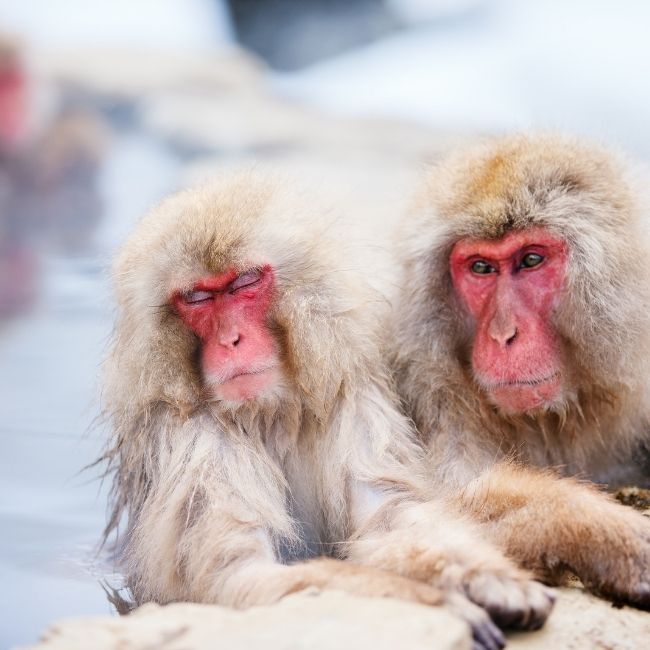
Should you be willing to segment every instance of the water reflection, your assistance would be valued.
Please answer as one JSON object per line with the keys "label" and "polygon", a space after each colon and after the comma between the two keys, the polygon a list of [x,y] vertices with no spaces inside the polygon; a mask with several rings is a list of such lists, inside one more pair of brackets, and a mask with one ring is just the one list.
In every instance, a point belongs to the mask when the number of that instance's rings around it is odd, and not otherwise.
{"label": "water reflection", "polygon": [[57,107],[45,118],[37,121],[39,95],[24,63],[20,47],[10,39],[0,37],[0,318],[5,320],[27,310],[35,304],[41,279],[43,255],[52,252],[77,254],[87,249],[102,213],[102,203],[98,188],[99,169],[105,156],[108,138],[105,122],[97,111],[68,103],[63,88],[55,88]]}
{"label": "water reflection", "polygon": [[[106,433],[94,421],[99,410],[97,377],[110,332],[111,314],[107,268],[111,253],[138,215],[172,187],[178,172],[178,161],[165,144],[143,132],[136,124],[125,128],[124,111],[114,111],[115,103],[87,92],[81,101],[63,84],[54,86],[58,106],[38,128],[26,125],[22,133],[7,128],[0,147],[0,320],[0,445],[0,582],[11,587],[0,596],[3,614],[0,626],[0,648],[34,641],[51,620],[72,615],[103,614],[114,611],[101,585],[107,569],[94,554],[105,519],[106,488],[97,479],[100,470],[80,471],[100,455]],[[3,116],[3,91],[13,86],[0,82],[0,138]]]}

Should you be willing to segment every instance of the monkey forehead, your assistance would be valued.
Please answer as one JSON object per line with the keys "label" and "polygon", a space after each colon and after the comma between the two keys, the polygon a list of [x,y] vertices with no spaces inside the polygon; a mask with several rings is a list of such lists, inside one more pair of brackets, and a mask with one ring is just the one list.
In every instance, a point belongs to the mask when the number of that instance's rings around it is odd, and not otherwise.
{"label": "monkey forehead", "polygon": [[[433,206],[438,217],[462,235],[489,238],[499,237],[511,230],[518,230],[533,225],[548,225],[557,221],[557,213],[573,210],[575,222],[586,218],[590,222],[608,220],[610,224],[620,220],[627,221],[633,199],[624,168],[617,156],[601,147],[563,136],[544,134],[519,134],[459,149],[433,168],[423,198],[429,207]],[[584,210],[585,205],[608,206],[608,210]]]}
{"label": "monkey forehead", "polygon": [[237,278],[239,274],[237,270],[232,268],[228,270],[214,275],[202,277],[193,282],[192,288],[195,290],[204,291],[223,291]]}
{"label": "monkey forehead", "polygon": [[535,246],[554,249],[559,252],[564,252],[567,246],[564,240],[560,237],[539,226],[533,226],[522,230],[509,232],[501,238],[495,239],[464,238],[460,240],[453,246],[450,258],[452,264],[463,261],[476,256],[492,259],[504,260],[512,257],[523,248]]}
{"label": "monkey forehead", "polygon": [[[128,314],[143,314],[168,303],[169,297],[177,292],[191,291],[198,280],[236,269],[239,273],[268,265],[274,270],[276,307],[315,309],[317,303],[336,313],[345,313],[351,304],[379,304],[359,272],[346,263],[346,243],[334,239],[328,229],[328,213],[320,210],[318,202],[305,203],[297,188],[285,188],[266,175],[252,172],[229,175],[205,186],[182,191],[165,199],[141,220],[122,247],[113,264],[115,294],[121,309]],[[313,298],[299,302],[306,292]],[[372,309],[366,308],[369,320]]]}
{"label": "monkey forehead", "polygon": [[[283,192],[263,175],[252,173],[237,173],[199,187],[182,191],[167,198],[149,212],[136,226],[115,259],[114,274],[116,278],[133,279],[133,282],[119,282],[123,289],[136,288],[145,282],[150,289],[159,287],[165,293],[174,288],[189,288],[192,282],[202,276],[219,274],[234,268],[241,272],[253,265],[269,264],[275,268],[286,262],[286,250],[291,242],[305,237],[292,223],[287,204],[290,199],[282,198]],[[305,250],[297,244],[295,251]]]}
{"label": "monkey forehead", "polygon": [[[541,191],[605,190],[609,194],[611,181],[619,175],[613,164],[614,155],[599,147],[565,137],[536,134],[528,134],[502,138],[487,150],[483,149],[468,160],[472,171],[466,177],[467,198],[480,202],[483,198],[498,197],[505,198],[522,189],[532,194]],[[601,182],[608,187],[600,187]]]}

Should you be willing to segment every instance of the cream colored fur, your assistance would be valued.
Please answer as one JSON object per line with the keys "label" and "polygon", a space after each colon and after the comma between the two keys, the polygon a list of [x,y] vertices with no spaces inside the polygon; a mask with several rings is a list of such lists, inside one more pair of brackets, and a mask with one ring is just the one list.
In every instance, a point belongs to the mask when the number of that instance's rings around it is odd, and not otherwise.
{"label": "cream colored fur", "polygon": [[[431,169],[405,225],[401,253],[404,270],[389,343],[400,392],[430,454],[430,470],[443,485],[467,489],[460,493],[463,507],[488,525],[491,534],[510,554],[548,580],[559,582],[573,571],[594,591],[650,608],[650,521],[614,502],[594,488],[570,479],[559,480],[550,472],[523,468],[528,465],[615,485],[628,481],[650,485],[645,446],[650,440],[648,376],[650,369],[650,251],[648,236],[650,213],[647,184],[637,166],[602,148],[555,135],[513,135],[455,152]],[[553,324],[560,334],[564,356],[565,400],[540,412],[518,416],[506,415],[493,406],[471,374],[472,324],[453,292],[448,267],[451,248],[460,238],[494,238],[531,226],[542,226],[567,241],[569,253],[566,288]]]}
{"label": "cream colored fur", "polygon": [[[106,533],[118,532],[121,562],[136,602],[188,600],[243,606],[269,602],[310,585],[341,588],[357,593],[404,598],[432,604],[448,601],[472,624],[480,645],[496,647],[501,640],[483,613],[457,594],[464,594],[488,610],[500,624],[527,628],[541,625],[551,609],[552,597],[478,535],[474,525],[441,500],[433,500],[424,478],[423,454],[408,420],[400,412],[376,341],[379,301],[356,275],[346,271],[340,242],[328,242],[327,225],[316,225],[319,215],[313,203],[298,205],[292,194],[253,174],[243,174],[167,198],[139,223],[119,255],[113,268],[118,307],[114,344],[106,366],[105,407],[114,431],[106,459],[114,476],[114,511]],[[241,270],[269,263],[275,269],[277,288],[268,322],[282,349],[285,382],[264,398],[228,405],[211,398],[196,361],[199,343],[168,304],[173,291],[189,290],[196,279],[234,267]]]}
{"label": "cream colored fur", "polygon": [[[650,435],[650,395],[647,378],[650,371],[650,274],[648,234],[650,211],[648,190],[637,168],[603,148],[556,136],[518,135],[484,143],[456,152],[432,168],[404,227],[401,256],[404,263],[403,290],[395,311],[399,322],[392,340],[399,387],[419,428],[441,459],[451,455],[455,462],[440,462],[449,478],[463,480],[501,456],[513,456],[536,465],[558,467],[563,472],[614,484],[634,480],[649,484],[650,475],[632,472],[631,456]],[[506,417],[497,411],[477,387],[468,369],[472,332],[452,291],[447,265],[451,246],[462,237],[491,238],[532,225],[544,226],[565,239],[570,248],[566,294],[555,323],[566,345],[569,393],[565,403],[535,416]]]}

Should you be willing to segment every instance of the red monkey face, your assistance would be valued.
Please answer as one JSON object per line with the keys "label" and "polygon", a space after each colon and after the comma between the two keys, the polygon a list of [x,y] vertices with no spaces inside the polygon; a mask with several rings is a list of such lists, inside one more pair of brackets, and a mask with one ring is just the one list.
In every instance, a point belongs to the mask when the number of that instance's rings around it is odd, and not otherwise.
{"label": "red monkey face", "polygon": [[472,351],[472,365],[476,380],[499,408],[510,413],[521,413],[543,408],[561,398],[563,380],[559,338],[549,319],[560,300],[566,272],[567,250],[563,241],[542,228],[531,228],[523,231],[512,232],[498,240],[463,239],[454,246],[450,258],[450,270],[454,289],[473,321],[475,328]]}
{"label": "red monkey face", "polygon": [[270,265],[240,273],[231,270],[219,275],[202,279],[195,283],[190,292],[174,294],[171,301],[182,320],[201,340],[201,367],[204,379],[217,399],[230,402],[239,402],[256,398],[280,382],[281,366],[276,341],[268,326],[267,317],[273,293],[274,275]]}
{"label": "red monkey face", "polygon": [[4,67],[0,66],[0,148],[6,147],[12,147],[21,141],[26,134],[28,127],[26,116],[28,112],[27,101],[27,86],[25,74],[21,69],[19,62],[13,62]]}

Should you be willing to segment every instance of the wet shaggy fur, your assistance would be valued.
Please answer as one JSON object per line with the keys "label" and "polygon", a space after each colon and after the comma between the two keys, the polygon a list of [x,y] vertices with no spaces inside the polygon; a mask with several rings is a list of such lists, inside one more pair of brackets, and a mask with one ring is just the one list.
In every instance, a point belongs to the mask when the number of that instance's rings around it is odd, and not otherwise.
{"label": "wet shaggy fur", "polygon": [[[339,260],[340,242],[328,243],[327,228],[306,217],[316,209],[311,201],[301,208],[292,194],[253,174],[243,174],[167,198],[139,223],[118,256],[113,270],[118,309],[113,346],[106,365],[105,408],[114,433],[105,459],[114,475],[113,512],[106,534],[116,535],[121,565],[136,602],[186,600],[244,606],[269,602],[310,585],[339,588],[366,595],[391,596],[427,603],[450,602],[472,625],[480,647],[498,647],[501,638],[483,611],[465,599],[465,595],[487,609],[499,623],[526,628],[542,625],[553,603],[547,592],[479,536],[475,526],[441,500],[432,499],[424,477],[423,454],[408,420],[401,415],[375,336],[379,301]],[[272,392],[246,402],[224,403],[211,396],[199,373],[199,341],[169,306],[172,293],[190,289],[197,279],[233,268],[243,271],[268,264],[274,269],[276,283],[267,325],[280,345],[284,379]]]}
{"label": "wet shaggy fur", "polygon": [[[648,374],[650,367],[650,249],[648,242],[650,203],[642,172],[607,150],[559,136],[524,134],[488,141],[454,153],[431,169],[403,228],[401,293],[396,305],[391,347],[393,363],[401,395],[431,455],[430,468],[446,485],[469,486],[466,505],[493,528],[495,536],[513,554],[540,573],[574,570],[595,590],[650,605],[650,526],[640,516],[622,509],[594,490],[575,481],[558,482],[550,473],[519,469],[523,465],[551,468],[560,473],[615,485],[629,481],[647,485],[650,479],[639,456],[650,438],[650,400]],[[532,226],[542,226],[565,240],[569,248],[566,286],[553,325],[560,334],[565,376],[565,401],[543,410],[523,415],[506,415],[493,405],[474,380],[471,366],[472,326],[453,290],[448,265],[452,246],[463,237],[492,239]],[[511,464],[494,466],[500,460]]]}

